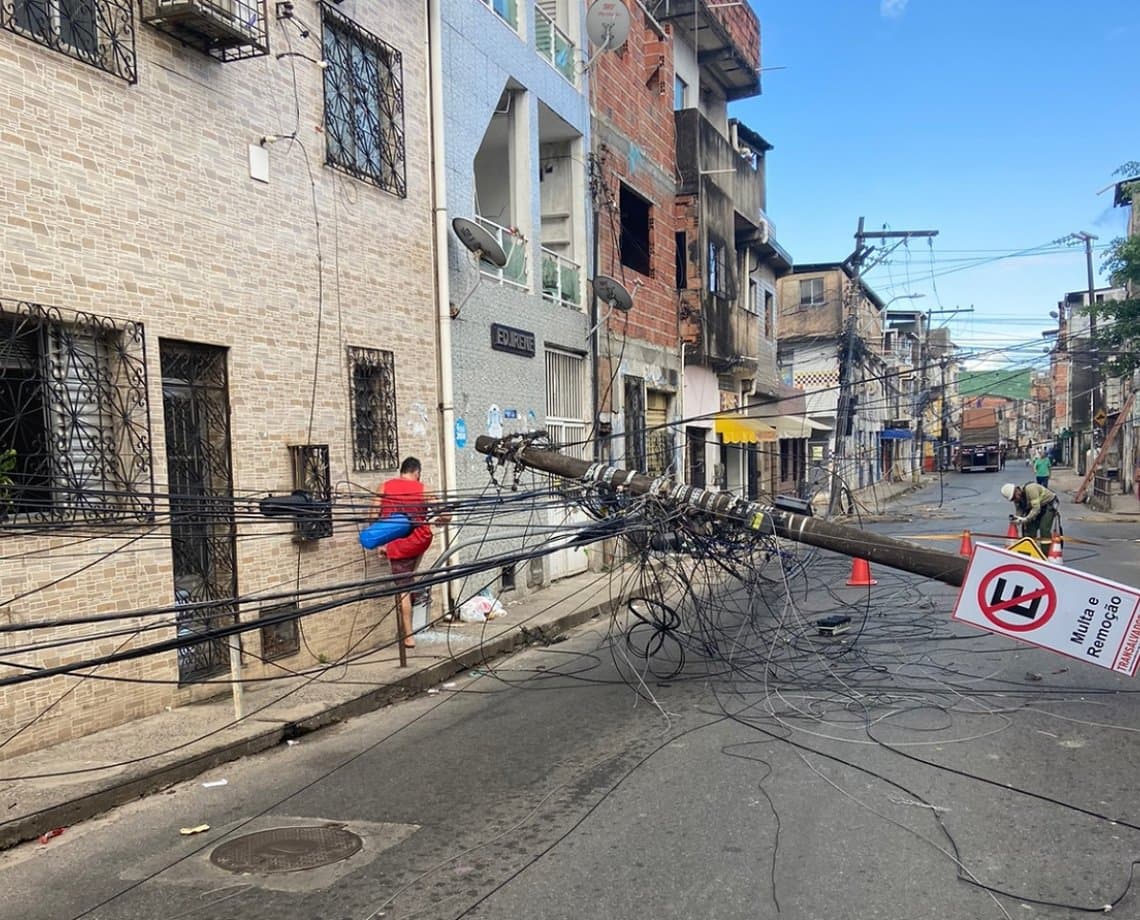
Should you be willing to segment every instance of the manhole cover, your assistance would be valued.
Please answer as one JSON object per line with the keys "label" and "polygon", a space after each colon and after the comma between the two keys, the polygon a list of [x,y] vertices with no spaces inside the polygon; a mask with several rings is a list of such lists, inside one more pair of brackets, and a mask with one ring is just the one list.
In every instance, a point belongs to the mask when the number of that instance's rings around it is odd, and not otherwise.
{"label": "manhole cover", "polygon": [[230,872],[264,874],[282,873],[311,869],[344,860],[358,852],[362,847],[362,838],[338,826],[297,826],[271,829],[245,835],[223,843],[212,851],[210,859],[213,864]]}

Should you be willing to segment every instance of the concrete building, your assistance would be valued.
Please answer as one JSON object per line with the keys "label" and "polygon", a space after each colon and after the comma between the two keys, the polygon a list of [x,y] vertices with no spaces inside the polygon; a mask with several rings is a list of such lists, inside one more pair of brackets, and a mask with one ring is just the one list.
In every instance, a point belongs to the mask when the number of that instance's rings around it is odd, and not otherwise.
{"label": "concrete building", "polygon": [[[0,757],[218,693],[233,662],[249,677],[267,677],[392,640],[391,602],[353,601],[355,591],[328,586],[386,575],[387,564],[361,553],[356,534],[368,495],[409,454],[423,458],[427,483],[438,483],[437,390],[425,6],[409,3],[336,6],[300,0],[288,5],[242,0],[227,4],[95,0],[82,4],[0,4],[0,316],[0,451],[16,450],[1,526],[0,606],[5,624],[30,630],[4,633],[2,678],[142,650],[154,644],[206,634],[202,642],[82,671],[103,680],[61,675],[0,689]],[[309,496],[305,516],[262,517],[258,499],[297,490]],[[212,631],[238,622],[257,627],[242,634],[240,659]],[[293,613],[329,606],[298,621]]]}
{"label": "concrete building", "polygon": [[[441,0],[442,143],[437,152],[446,166],[446,215],[473,220],[495,239],[507,257],[504,267],[474,256],[454,233],[447,234],[447,272],[452,318],[450,325],[453,419],[447,418],[447,448],[454,458],[456,488],[462,492],[486,490],[488,479],[485,458],[474,450],[475,437],[546,428],[553,443],[578,456],[588,456],[595,433],[591,397],[589,294],[592,234],[587,210],[589,119],[584,11],[575,3],[504,0]],[[567,550],[533,562],[524,572],[507,569],[491,586],[522,591],[585,568],[588,559],[582,550]],[[544,525],[574,524],[577,512],[562,507],[545,513]],[[508,551],[512,543],[496,543],[496,551]],[[460,597],[479,586],[459,586]]]}
{"label": "concrete building", "polygon": [[[788,381],[805,392],[808,417],[819,426],[809,442],[809,463],[830,470],[833,464],[837,475],[853,490],[876,484],[889,471],[896,455],[893,437],[883,437],[893,405],[886,392],[887,365],[882,354],[884,338],[883,300],[842,263],[801,264],[778,282],[780,325],[780,365]],[[842,363],[850,361],[848,400],[841,400]]]}
{"label": "concrete building", "polygon": [[[791,258],[777,242],[775,228],[766,212],[766,158],[772,146],[755,131],[727,114],[730,102],[760,94],[761,31],[753,8],[684,0],[658,9],[659,20],[672,31],[674,68],[665,91],[672,90],[675,112],[675,164],[679,181],[674,205],[674,246],[677,299],[684,368],[684,476],[692,484],[733,490],[749,497],[775,493],[778,480],[778,443],[774,407],[781,394],[776,363],[776,278],[790,268]],[[744,407],[750,423],[714,418],[723,410],[738,416]]]}
{"label": "concrete building", "polygon": [[[1090,318],[1086,309],[1089,299],[1088,291],[1068,292],[1057,307],[1059,331],[1051,360],[1055,385],[1054,421],[1064,463],[1072,463],[1083,476],[1091,460],[1090,454],[1101,446],[1094,436],[1094,428],[1104,429],[1120,413],[1129,385],[1118,379],[1106,379],[1091,341]],[[1125,289],[1104,287],[1092,291],[1096,303],[1122,299],[1127,295]],[[1097,380],[1102,392],[1104,418],[1098,422],[1093,416],[1093,391]],[[1118,444],[1111,467],[1117,477],[1122,460]]]}
{"label": "concrete building", "polygon": [[953,446],[959,441],[960,431],[953,408],[957,403],[959,383],[960,363],[956,355],[957,347],[952,341],[949,329],[944,326],[929,330],[927,345],[927,378],[926,391],[928,395],[923,411],[923,430],[927,433],[923,451],[923,469],[927,471],[950,468]]}

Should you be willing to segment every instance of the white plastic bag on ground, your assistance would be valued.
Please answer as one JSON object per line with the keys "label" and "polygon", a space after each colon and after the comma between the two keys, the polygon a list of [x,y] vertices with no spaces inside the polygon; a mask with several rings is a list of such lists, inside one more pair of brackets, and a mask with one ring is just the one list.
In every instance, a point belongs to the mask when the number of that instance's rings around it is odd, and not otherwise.
{"label": "white plastic bag on ground", "polygon": [[505,615],[506,611],[498,599],[479,595],[466,600],[460,607],[459,618],[462,622],[473,623],[479,623]]}

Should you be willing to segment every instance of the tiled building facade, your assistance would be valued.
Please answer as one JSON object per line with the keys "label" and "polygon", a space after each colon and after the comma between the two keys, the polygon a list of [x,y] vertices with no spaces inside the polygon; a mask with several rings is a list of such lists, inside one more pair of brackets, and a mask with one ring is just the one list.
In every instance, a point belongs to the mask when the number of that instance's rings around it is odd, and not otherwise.
{"label": "tiled building facade", "polygon": [[[3,634],[4,658],[34,669],[101,657],[276,613],[272,626],[242,633],[244,675],[266,676],[390,640],[395,627],[383,601],[351,603],[303,618],[295,632],[280,610],[349,598],[320,590],[331,583],[384,575],[387,565],[361,552],[356,537],[362,499],[409,453],[424,459],[426,481],[438,481],[433,288],[407,279],[432,277],[424,7],[411,3],[358,5],[351,18],[333,6],[297,0],[288,19],[267,18],[265,3],[251,3],[243,21],[142,21],[153,6],[98,0],[99,22],[35,19],[33,4],[0,20],[0,175],[0,434],[19,455],[5,521],[0,526],[0,615],[9,626],[61,619],[77,621],[57,629]],[[225,639],[99,667],[94,674],[154,682],[122,683],[62,676],[0,689],[0,756],[61,740],[225,689],[207,681],[229,674]],[[316,518],[302,534],[291,518],[261,516],[260,498],[308,489]],[[81,622],[94,615],[129,611],[140,615],[110,622]]]}

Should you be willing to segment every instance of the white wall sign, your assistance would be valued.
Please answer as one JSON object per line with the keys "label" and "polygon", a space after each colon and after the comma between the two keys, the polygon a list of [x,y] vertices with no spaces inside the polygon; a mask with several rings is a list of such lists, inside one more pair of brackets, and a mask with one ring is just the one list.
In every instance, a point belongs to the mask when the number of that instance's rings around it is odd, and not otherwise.
{"label": "white wall sign", "polygon": [[1140,658],[1140,591],[1075,570],[1043,562],[985,544],[976,545],[953,615],[954,619],[1039,646],[1100,667],[1135,676]]}

